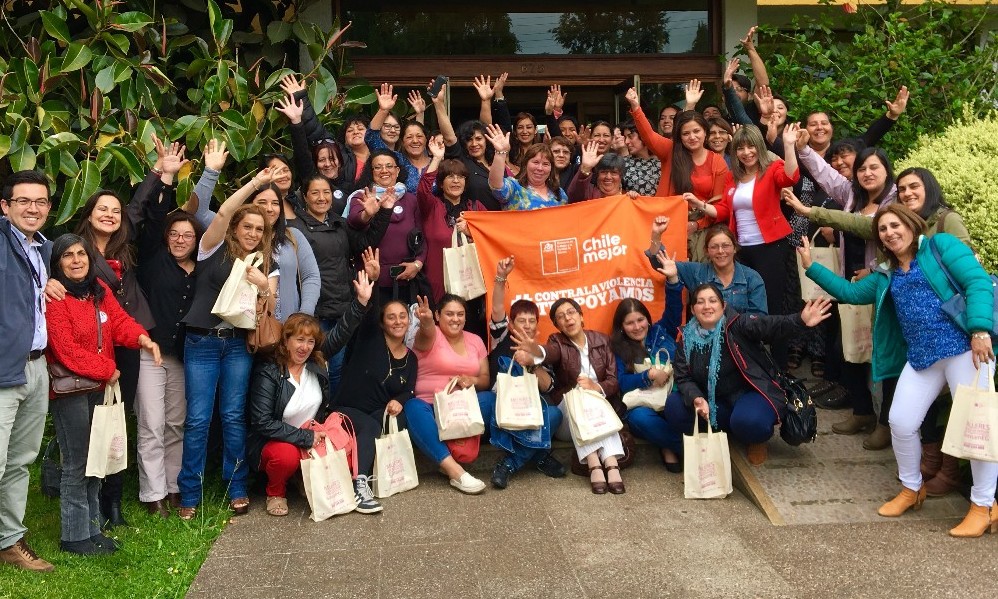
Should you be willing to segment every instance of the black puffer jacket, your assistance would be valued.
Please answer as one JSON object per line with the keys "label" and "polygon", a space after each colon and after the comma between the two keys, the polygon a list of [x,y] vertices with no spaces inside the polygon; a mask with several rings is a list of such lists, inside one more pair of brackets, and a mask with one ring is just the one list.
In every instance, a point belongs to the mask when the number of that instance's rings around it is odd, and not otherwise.
{"label": "black puffer jacket", "polygon": [[[747,384],[766,398],[777,415],[777,419],[780,423],[786,410],[786,397],[776,380],[776,366],[763,344],[770,343],[801,333],[806,328],[799,314],[779,315],[740,314],[729,307],[726,311],[725,338],[725,347]],[[682,336],[678,343],[674,364],[676,384],[687,406],[691,406],[696,397],[707,397],[707,391],[696,381],[707,379],[705,374],[696,375],[692,373],[684,349]]]}
{"label": "black puffer jacket", "polygon": [[[271,361],[257,363],[253,373],[249,399],[250,427],[248,432],[247,457],[251,468],[258,469],[263,447],[270,440],[284,441],[305,449],[312,448],[314,440],[314,431],[294,427],[283,422],[283,414],[296,388],[288,382],[290,376],[287,368]],[[327,356],[335,354],[346,345],[364,316],[367,308],[354,301],[346,312],[327,336],[321,350]],[[322,401],[314,419],[322,423],[333,410],[330,403],[327,369],[310,360],[305,367],[318,377],[322,391]]]}
{"label": "black puffer jacket", "polygon": [[303,134],[306,143],[305,152],[299,153],[299,146],[295,145],[295,161],[299,176],[302,180],[316,170],[309,149],[311,145],[325,139],[335,139],[341,152],[341,161],[338,178],[330,182],[334,190],[341,190],[346,196],[357,188],[356,184],[357,160],[351,149],[343,142],[342,138],[337,138],[321,124],[307,94],[307,89],[295,93],[294,98],[303,102],[302,122],[297,125],[291,125],[292,135]]}

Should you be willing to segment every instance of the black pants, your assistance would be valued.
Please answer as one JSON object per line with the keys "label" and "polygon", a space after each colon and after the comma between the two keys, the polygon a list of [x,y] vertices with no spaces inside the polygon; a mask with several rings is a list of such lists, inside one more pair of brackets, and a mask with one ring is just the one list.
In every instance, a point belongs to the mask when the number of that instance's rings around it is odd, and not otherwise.
{"label": "black pants", "polygon": [[[799,311],[803,305],[800,296],[800,284],[794,250],[788,240],[784,239],[759,245],[742,247],[739,253],[739,262],[757,271],[763,280],[767,295],[768,313],[772,315],[792,314]],[[786,364],[788,341],[784,340],[772,344],[771,349],[774,360],[781,367]]]}

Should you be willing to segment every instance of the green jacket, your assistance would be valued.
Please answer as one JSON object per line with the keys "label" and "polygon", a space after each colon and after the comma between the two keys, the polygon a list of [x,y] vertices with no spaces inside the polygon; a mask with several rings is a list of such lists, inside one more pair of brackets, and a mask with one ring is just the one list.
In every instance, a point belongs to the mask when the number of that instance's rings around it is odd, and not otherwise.
{"label": "green jacket", "polygon": [[[894,301],[889,291],[893,270],[886,264],[881,264],[868,276],[856,282],[849,282],[817,263],[813,263],[806,271],[806,275],[839,301],[848,304],[874,304],[872,372],[875,381],[898,376],[907,361],[907,344],[903,336]],[[991,330],[993,318],[993,293],[990,277],[977,260],[968,246],[952,235],[941,233],[933,237],[943,261],[952,276],[964,291],[967,305],[965,329],[972,332]],[[916,259],[919,266],[941,302],[945,302],[955,294],[926,242],[927,236],[920,236]]]}
{"label": "green jacket", "polygon": [[[819,226],[828,226],[838,230],[846,232],[866,240],[874,240],[871,217],[849,212],[818,207],[813,206],[807,218]],[[948,208],[941,208],[927,219],[927,225],[926,236],[930,237],[939,233],[948,233],[956,237],[969,246],[971,242],[968,231],[960,215],[956,212]],[[939,229],[942,213],[947,213],[943,223],[943,228]]]}

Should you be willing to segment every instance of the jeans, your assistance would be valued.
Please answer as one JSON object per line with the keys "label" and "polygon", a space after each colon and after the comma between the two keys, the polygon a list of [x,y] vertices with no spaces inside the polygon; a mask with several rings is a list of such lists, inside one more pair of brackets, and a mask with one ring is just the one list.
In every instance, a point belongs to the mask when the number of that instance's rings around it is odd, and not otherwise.
{"label": "jeans", "polygon": [[[326,356],[329,381],[329,398],[335,398],[341,376],[345,355],[346,347],[344,347],[334,354]],[[323,333],[328,334],[335,326],[339,319],[320,319],[320,327]]]}
{"label": "jeans", "polygon": [[[438,464],[451,455],[445,442],[439,439],[433,404],[418,398],[411,398],[404,405],[404,412],[408,424],[408,428],[412,441],[421,452]],[[484,422],[490,422],[494,415],[496,397],[493,391],[478,391],[477,395]]]}
{"label": "jeans", "polygon": [[181,466],[186,409],[184,364],[174,356],[163,355],[161,367],[154,366],[151,354],[143,352],[141,356],[139,381],[134,405],[137,421],[137,458],[139,473],[139,500],[145,502],[153,502],[165,498],[167,493],[178,493],[177,477]]}
{"label": "jeans", "polygon": [[61,541],[69,542],[86,540],[100,533],[101,516],[99,506],[100,478],[85,476],[89,447],[92,418],[95,406],[104,402],[104,392],[99,392],[58,398],[51,402],[54,425],[61,453],[62,473],[60,492]]}
{"label": "jeans", "polygon": [[245,457],[246,441],[246,400],[253,360],[246,348],[245,339],[239,337],[226,339],[192,334],[187,334],[185,346],[185,386],[187,398],[187,409],[181,469],[178,478],[182,507],[196,507],[202,501],[203,483],[209,428],[212,419],[217,387],[223,439],[223,479],[229,484],[228,495],[231,499],[246,497],[248,468]]}
{"label": "jeans", "polygon": [[[729,433],[739,441],[746,444],[754,444],[766,442],[773,434],[777,417],[775,412],[767,399],[756,391],[743,392],[732,404],[721,400],[716,403],[716,420],[720,429]],[[680,392],[675,392],[668,397],[664,412],[665,418],[675,433],[682,435],[691,435],[694,425],[695,411],[693,407],[687,407]],[[707,426],[701,419],[701,431]]]}
{"label": "jeans", "polygon": [[46,359],[40,358],[25,362],[26,384],[7,388],[0,388],[0,549],[9,548],[22,538],[27,530],[23,522],[27,501],[29,481],[28,466],[33,463],[39,452],[49,405],[49,382]]}
{"label": "jeans", "polygon": [[[518,442],[515,436],[510,435],[511,442],[509,448],[497,445],[494,434],[492,444],[500,447],[506,455],[505,460],[513,473],[521,470],[528,462],[540,460],[551,453],[550,440],[546,447],[531,447]],[[562,424],[563,413],[555,406],[551,406],[542,400],[544,414],[549,430],[549,435],[552,440],[555,432]]]}
{"label": "jeans", "polygon": [[660,449],[668,449],[682,456],[682,434],[676,432],[670,425],[664,412],[658,412],[648,407],[640,406],[629,410],[626,415],[626,421],[632,434],[636,437],[646,440]]}

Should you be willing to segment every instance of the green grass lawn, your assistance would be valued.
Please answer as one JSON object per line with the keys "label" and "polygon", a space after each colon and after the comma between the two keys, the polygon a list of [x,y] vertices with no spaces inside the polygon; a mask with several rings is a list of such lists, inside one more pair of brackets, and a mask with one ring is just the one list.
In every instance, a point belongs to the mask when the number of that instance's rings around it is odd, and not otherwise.
{"label": "green grass lawn", "polygon": [[[0,563],[0,599],[45,598],[74,599],[87,597],[114,598],[179,598],[184,596],[205,559],[212,544],[227,523],[231,514],[217,470],[211,475],[205,490],[205,499],[195,520],[185,523],[173,514],[167,519],[149,516],[137,499],[137,467],[131,463],[126,475],[124,513],[130,526],[117,528],[108,533],[122,545],[114,555],[85,557],[59,551],[60,529],[59,500],[45,497],[40,490],[40,459],[32,468],[26,519],[28,543],[40,556],[56,566],[56,571],[49,573],[24,572]],[[43,452],[48,440],[42,444]]]}

